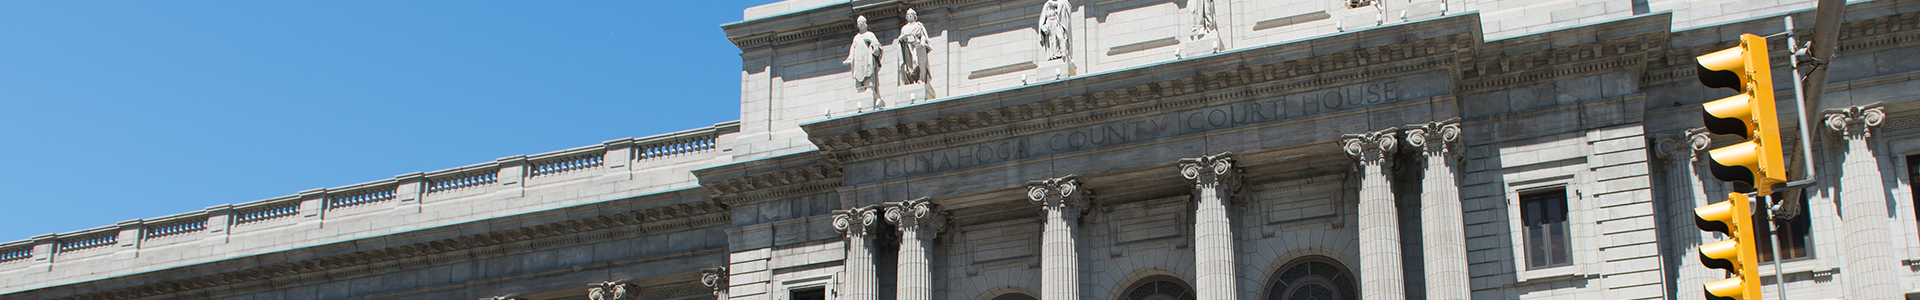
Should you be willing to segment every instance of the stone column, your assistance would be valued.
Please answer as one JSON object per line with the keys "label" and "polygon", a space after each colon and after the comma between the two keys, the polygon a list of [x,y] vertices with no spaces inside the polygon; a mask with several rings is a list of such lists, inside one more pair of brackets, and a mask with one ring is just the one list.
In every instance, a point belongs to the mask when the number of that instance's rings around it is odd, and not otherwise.
{"label": "stone column", "polygon": [[1706,283],[1726,277],[1724,272],[1703,267],[1697,258],[1697,248],[1702,244],[1717,241],[1706,237],[1704,232],[1694,227],[1695,217],[1693,209],[1709,204],[1709,195],[1720,195],[1708,189],[1717,185],[1707,183],[1711,175],[1704,164],[1705,154],[1712,141],[1702,127],[1688,130],[1678,137],[1667,136],[1658,142],[1656,155],[1666,160],[1668,168],[1664,187],[1671,192],[1667,210],[1667,224],[1675,228],[1666,230],[1673,250],[1669,255],[1677,277],[1674,284],[1675,299],[1700,299],[1705,296],[1702,287]]}
{"label": "stone column", "polygon": [[707,287],[712,290],[716,300],[725,300],[729,298],[729,291],[730,287],[729,280],[730,274],[727,266],[722,266],[715,268],[710,268],[702,269],[702,275],[700,281],[702,285]]}
{"label": "stone column", "polygon": [[1406,142],[1415,149],[1420,150],[1426,163],[1422,185],[1421,202],[1421,213],[1427,295],[1428,300],[1469,300],[1471,291],[1464,234],[1464,219],[1456,177],[1457,150],[1453,146],[1458,144],[1461,131],[1457,119],[1420,125],[1406,131]]}
{"label": "stone column", "polygon": [[1869,141],[1873,129],[1883,121],[1884,113],[1878,104],[1826,111],[1826,125],[1841,137],[1840,142],[1844,143],[1842,175],[1838,184],[1845,234],[1843,241],[1847,261],[1842,270],[1845,274],[1843,280],[1847,282],[1848,298],[1865,299],[1889,299],[1901,297],[1898,286],[1892,279],[1899,275],[1892,269],[1900,263],[1890,255],[1894,252],[1888,237],[1892,234],[1888,226],[1889,216],[1886,193],[1877,159]]}
{"label": "stone column", "polygon": [[1194,183],[1192,194],[1195,202],[1195,216],[1194,220],[1196,281],[1197,299],[1237,299],[1237,293],[1233,236],[1228,205],[1241,186],[1240,170],[1235,167],[1231,151],[1215,155],[1181,159],[1180,163],[1181,175]]}
{"label": "stone column", "polygon": [[1342,140],[1342,148],[1356,160],[1361,182],[1358,209],[1359,241],[1361,266],[1359,273],[1361,280],[1360,291],[1364,300],[1396,300],[1405,299],[1401,246],[1397,214],[1389,176],[1385,169],[1390,157],[1397,145],[1393,135],[1398,131],[1395,127],[1380,131],[1345,135]]}
{"label": "stone column", "polygon": [[836,212],[833,224],[836,230],[843,234],[847,241],[846,248],[848,253],[844,261],[845,267],[844,287],[839,290],[846,300],[879,300],[877,274],[871,243],[875,226],[880,219],[878,206],[866,206]]}
{"label": "stone column", "polygon": [[1076,244],[1079,218],[1089,204],[1090,191],[1080,190],[1075,174],[1064,177],[1033,181],[1029,181],[1029,200],[1041,206],[1045,221],[1042,239],[1042,272],[1041,300],[1079,300],[1079,280],[1077,249]]}
{"label": "stone column", "polygon": [[901,242],[898,252],[898,263],[897,300],[931,300],[933,293],[932,277],[930,266],[931,258],[928,250],[948,222],[948,216],[939,210],[937,205],[929,202],[928,198],[923,198],[887,205],[885,211],[886,220],[896,225],[901,232]]}

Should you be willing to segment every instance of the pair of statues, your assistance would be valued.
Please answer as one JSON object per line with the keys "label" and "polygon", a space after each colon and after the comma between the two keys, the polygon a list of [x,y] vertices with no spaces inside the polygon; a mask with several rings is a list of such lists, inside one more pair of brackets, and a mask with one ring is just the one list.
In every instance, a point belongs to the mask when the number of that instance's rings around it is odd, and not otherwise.
{"label": "pair of statues", "polygon": [[[902,27],[900,35],[894,40],[894,44],[899,46],[901,51],[900,72],[900,84],[904,86],[926,82],[931,77],[927,67],[927,57],[932,49],[928,31],[923,23],[919,22],[916,11],[910,9],[905,12],[905,17],[908,23]],[[857,90],[864,91],[878,88],[877,75],[884,47],[874,34],[869,30],[867,20],[863,15],[856,19],[857,28],[861,31],[855,36],[847,59],[841,62],[851,69]],[[875,102],[876,109],[882,104]]]}
{"label": "pair of statues", "polygon": [[[918,19],[916,11],[909,9],[904,13],[907,22],[894,42],[902,51],[900,63],[900,84],[904,86],[923,83],[931,78],[927,66],[927,58],[932,49],[927,28]],[[856,35],[850,48],[848,58],[841,62],[850,68],[857,92],[873,90],[876,108],[881,106],[877,91],[879,66],[884,47],[879,39],[869,30],[866,18],[860,15],[855,22],[860,33]],[[1066,60],[1070,52],[1069,28],[1071,5],[1068,0],[1048,0],[1043,4],[1040,17],[1036,28],[1040,39],[1041,61]],[[1188,0],[1188,7],[1194,13],[1190,35],[1191,40],[1200,40],[1215,35],[1218,29],[1214,16],[1214,0]]]}

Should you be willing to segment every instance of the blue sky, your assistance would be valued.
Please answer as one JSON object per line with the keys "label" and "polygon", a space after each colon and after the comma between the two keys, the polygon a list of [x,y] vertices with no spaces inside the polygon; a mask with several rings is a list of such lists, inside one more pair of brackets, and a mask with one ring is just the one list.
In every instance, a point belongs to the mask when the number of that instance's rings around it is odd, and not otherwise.
{"label": "blue sky", "polygon": [[193,211],[224,203],[237,203],[386,178],[405,173],[458,167],[518,154],[531,154],[704,126],[738,119],[739,54],[717,25],[740,20],[742,9],[774,0],[724,1],[0,1],[0,161],[0,242]]}

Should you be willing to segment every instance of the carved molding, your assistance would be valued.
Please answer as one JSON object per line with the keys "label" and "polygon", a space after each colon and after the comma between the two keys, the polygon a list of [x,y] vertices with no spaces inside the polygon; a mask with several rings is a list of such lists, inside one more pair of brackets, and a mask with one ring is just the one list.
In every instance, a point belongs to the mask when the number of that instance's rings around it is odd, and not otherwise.
{"label": "carved molding", "polygon": [[482,298],[482,300],[527,300],[519,297],[520,296],[516,294],[509,294],[507,295],[503,295],[486,298]]}
{"label": "carved molding", "polygon": [[842,171],[839,166],[828,164],[817,164],[807,166],[745,176],[702,184],[716,197],[731,196],[748,192],[800,185],[808,183],[827,183],[838,184],[836,179],[841,177]]}
{"label": "carved molding", "polygon": [[[1287,61],[1256,65],[1097,91],[1022,104],[951,114],[935,118],[836,134],[810,137],[810,141],[829,154],[832,161],[847,161],[878,157],[925,149],[934,149],[985,140],[1155,113],[1227,99],[1249,98],[1296,92],[1300,90],[1442,67],[1453,63],[1456,53],[1468,49],[1479,40],[1464,32],[1318,55]],[[1151,106],[1028,125],[1013,123],[1059,115],[1135,104]]]}
{"label": "carved molding", "polygon": [[938,205],[931,202],[929,197],[924,197],[886,205],[885,212],[885,217],[888,222],[896,225],[902,230],[926,230],[936,235],[945,230],[950,218],[947,212],[939,209]]}
{"label": "carved molding", "polygon": [[1077,180],[1077,175],[1067,175],[1060,177],[1029,181],[1027,185],[1029,186],[1028,198],[1032,203],[1043,206],[1058,206],[1073,212],[1086,213],[1090,205],[1092,197],[1092,191],[1080,188],[1081,183]]}
{"label": "carved molding", "polygon": [[1219,184],[1221,188],[1233,194],[1237,194],[1242,188],[1242,172],[1235,164],[1232,151],[1217,154],[1192,158],[1184,158],[1179,161],[1181,175],[1186,179],[1193,181],[1196,192],[1209,184]]}
{"label": "carved molding", "polygon": [[[1829,109],[1823,112],[1825,117],[1825,125],[1836,134],[1847,135],[1857,134],[1870,135],[1873,128],[1881,125],[1885,120],[1884,105],[1879,102],[1866,105],[1833,109]],[[1854,125],[1860,125],[1857,132],[1853,131]]]}
{"label": "carved molding", "polygon": [[589,289],[588,296],[589,300],[634,300],[629,293],[629,285],[624,279],[597,283]]}
{"label": "carved molding", "polygon": [[836,210],[832,224],[835,230],[849,239],[858,238],[869,238],[873,236],[872,231],[881,219],[880,215],[882,208],[878,205],[870,205],[868,206],[856,207],[845,210]]}

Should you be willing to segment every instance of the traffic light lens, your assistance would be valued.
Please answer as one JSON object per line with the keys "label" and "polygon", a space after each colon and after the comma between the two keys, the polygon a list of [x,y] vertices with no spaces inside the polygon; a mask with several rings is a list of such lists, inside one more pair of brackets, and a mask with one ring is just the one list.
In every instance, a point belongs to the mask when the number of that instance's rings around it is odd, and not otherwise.
{"label": "traffic light lens", "polygon": [[1739,144],[1715,149],[1709,151],[1709,171],[1716,179],[1722,181],[1746,183],[1752,185],[1756,183],[1756,176],[1760,163],[1761,155],[1758,144],[1752,141],[1748,141]]}
{"label": "traffic light lens", "polygon": [[1730,239],[1718,242],[1701,245],[1698,250],[1699,252],[1699,258],[1703,265],[1712,268],[1728,270],[1737,270],[1738,262],[1739,245],[1737,240]]}

